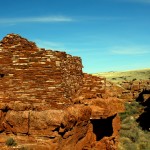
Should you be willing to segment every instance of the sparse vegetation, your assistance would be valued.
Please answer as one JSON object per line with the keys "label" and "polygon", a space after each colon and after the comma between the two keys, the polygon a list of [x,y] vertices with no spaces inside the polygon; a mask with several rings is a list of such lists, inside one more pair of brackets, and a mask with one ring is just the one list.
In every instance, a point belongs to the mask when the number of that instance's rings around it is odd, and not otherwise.
{"label": "sparse vegetation", "polygon": [[112,78],[112,80],[116,80],[116,78]]}
{"label": "sparse vegetation", "polygon": [[[137,121],[137,120],[144,110],[144,106],[140,105],[138,102],[134,101],[135,102],[129,102],[125,104],[126,110],[125,112],[120,114],[121,122],[120,138],[120,142],[118,148],[120,150],[150,150],[150,132],[146,130],[142,130],[142,128]],[[122,83],[122,82],[127,80],[128,81],[145,80],[149,80],[150,78],[150,69],[145,69],[141,70],[135,70],[119,72],[109,72],[93,74],[97,76],[102,76],[106,77],[107,80],[116,83]]]}
{"label": "sparse vegetation", "polygon": [[133,77],[132,81],[136,81],[138,79],[134,78]]}
{"label": "sparse vegetation", "polygon": [[16,146],[17,145],[16,141],[12,138],[8,138],[6,142],[6,145],[9,146]]}
{"label": "sparse vegetation", "polygon": [[[150,69],[144,69],[142,70],[133,70],[129,71],[117,72],[105,72],[93,74],[94,75],[99,76],[103,76],[107,78],[107,80],[108,80],[112,81],[116,83],[121,82],[127,80],[133,81],[136,80],[146,80],[150,79]],[[115,81],[114,79],[115,77]]]}
{"label": "sparse vegetation", "polygon": [[146,131],[143,131],[141,127],[140,127],[136,121],[136,120],[141,113],[142,113],[143,107],[139,103],[134,101],[134,102],[125,104],[126,110],[125,112],[120,114],[121,120],[122,121],[120,133],[120,139],[119,150],[149,150],[150,148],[150,132]]}

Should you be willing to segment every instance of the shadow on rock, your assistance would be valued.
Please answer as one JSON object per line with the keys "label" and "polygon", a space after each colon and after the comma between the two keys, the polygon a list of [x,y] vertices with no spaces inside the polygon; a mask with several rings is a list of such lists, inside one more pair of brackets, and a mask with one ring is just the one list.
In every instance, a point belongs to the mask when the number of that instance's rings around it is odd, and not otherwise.
{"label": "shadow on rock", "polygon": [[137,101],[141,103],[141,106],[142,104],[145,108],[144,107],[144,112],[141,114],[137,120],[137,121],[144,131],[145,130],[150,131],[150,91],[144,91],[140,93],[138,99],[137,97]]}

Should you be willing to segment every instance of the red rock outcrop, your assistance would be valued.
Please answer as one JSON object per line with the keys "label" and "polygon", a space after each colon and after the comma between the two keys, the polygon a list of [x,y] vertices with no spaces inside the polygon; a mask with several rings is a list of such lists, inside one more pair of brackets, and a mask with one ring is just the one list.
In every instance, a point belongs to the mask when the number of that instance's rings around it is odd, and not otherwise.
{"label": "red rock outcrop", "polygon": [[108,81],[106,83],[106,90],[104,94],[103,93],[103,97],[116,97],[125,101],[132,101],[138,98],[140,94],[144,91],[150,91],[150,80],[136,80],[132,81],[123,81],[122,83],[118,84]]}
{"label": "red rock outcrop", "polygon": [[[121,86],[125,89],[125,93],[130,96],[128,97],[132,99],[137,99],[140,93],[145,90],[150,90],[150,80],[135,80],[133,81],[127,81],[122,83]],[[126,98],[124,97],[126,96],[122,95],[123,97],[121,98]]]}
{"label": "red rock outcrop", "polygon": [[118,113],[123,111],[124,109],[122,101],[114,97],[106,96],[106,82],[105,78],[97,77],[82,73],[82,63],[80,57],[73,57],[63,52],[41,49],[36,46],[35,43],[29,41],[16,34],[10,34],[4,37],[0,43],[0,121],[0,145],[1,149],[10,149],[4,145],[6,141],[9,137],[14,138],[17,143],[16,150],[23,146],[30,149],[39,150],[88,150],[92,149],[99,150],[113,150],[117,149],[118,139],[118,132],[120,128],[120,122]]}

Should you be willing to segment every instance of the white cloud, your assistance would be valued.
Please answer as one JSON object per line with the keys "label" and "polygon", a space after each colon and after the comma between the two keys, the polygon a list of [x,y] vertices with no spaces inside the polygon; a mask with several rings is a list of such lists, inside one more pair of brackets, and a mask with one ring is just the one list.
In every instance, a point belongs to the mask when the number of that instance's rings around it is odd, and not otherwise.
{"label": "white cloud", "polygon": [[64,16],[44,16],[42,17],[28,17],[24,18],[26,17],[18,18],[0,18],[0,23],[9,23],[13,24],[18,23],[35,23],[33,22],[37,23],[39,22],[40,23],[58,22],[70,22],[74,21],[72,18]]}
{"label": "white cloud", "polygon": [[115,54],[124,55],[133,55],[146,54],[150,53],[150,47],[148,51],[148,48],[138,47],[115,47],[117,48],[113,48],[111,51],[111,53]]}
{"label": "white cloud", "polygon": [[104,21],[108,21],[121,20],[128,19],[125,17],[109,16],[98,16],[100,17],[92,16],[78,16],[74,18],[65,16],[43,16],[39,17],[29,17],[13,18],[0,18],[0,24],[5,24],[16,25],[18,23],[45,23],[62,22],[69,22],[80,21],[78,22],[87,21],[95,21],[99,20]]}

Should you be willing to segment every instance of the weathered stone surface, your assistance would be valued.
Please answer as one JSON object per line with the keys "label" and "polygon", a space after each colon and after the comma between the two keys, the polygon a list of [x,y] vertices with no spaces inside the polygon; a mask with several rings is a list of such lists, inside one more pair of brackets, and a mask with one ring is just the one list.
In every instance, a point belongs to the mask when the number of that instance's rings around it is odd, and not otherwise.
{"label": "weathered stone surface", "polygon": [[116,95],[116,92],[122,93],[122,89],[115,85],[114,92],[110,93],[111,91],[106,85],[106,78],[93,76],[82,72],[82,63],[80,58],[72,56],[63,52],[41,49],[36,46],[35,43],[29,41],[16,34],[10,34],[4,37],[0,43],[0,124],[0,149],[10,149],[5,146],[5,141],[10,137],[14,138],[18,145],[12,149],[18,149],[23,146],[29,149],[40,150],[66,150],[75,149],[73,150],[93,149],[97,150],[102,149],[110,149],[114,150],[117,149],[118,138],[118,134],[120,122],[118,113],[124,111],[123,103],[117,98],[121,97]]}
{"label": "weathered stone surface", "polygon": [[140,81],[142,80],[137,80],[133,81],[123,81],[122,83],[118,84],[117,84],[110,82],[107,81],[106,84],[106,90],[104,94],[102,94],[102,97],[105,98],[112,97],[116,97],[121,99],[125,101],[132,101],[138,98],[140,93],[144,91],[148,91],[150,90],[149,86],[150,88],[150,80]]}
{"label": "weathered stone surface", "polygon": [[122,94],[125,90],[123,87],[117,84],[115,84],[111,82],[107,81],[106,84],[106,90],[104,94],[103,93],[103,98],[114,97],[121,98]]}
{"label": "weathered stone surface", "polygon": [[39,49],[34,43],[27,41],[27,39],[22,38],[18,35],[14,34],[10,34],[5,37],[0,43],[1,47],[0,56],[0,76],[1,84],[0,86],[2,95],[0,99],[4,99],[7,101],[12,101],[15,97],[15,100],[22,101],[36,102],[47,101],[54,101],[65,102],[71,99],[75,92],[79,90],[82,84],[82,80],[83,76],[81,59],[78,57],[73,57],[69,55],[64,52],[58,52],[50,50]]}
{"label": "weathered stone surface", "polygon": [[[126,94],[127,93],[130,95],[131,99],[135,99],[138,98],[139,94],[144,90],[149,90],[150,84],[150,80],[144,80],[146,81],[142,80],[136,80],[134,81],[127,81],[122,83],[121,86],[126,90]],[[126,88],[129,86],[130,86],[130,89]]]}
{"label": "weathered stone surface", "polygon": [[115,97],[111,97],[106,99],[98,98],[90,100],[86,99],[88,100],[82,100],[81,103],[85,104],[85,105],[90,107],[92,110],[91,119],[98,119],[103,118],[103,119],[114,115],[118,113],[123,111],[124,107],[124,106],[121,100],[119,99],[113,98]]}
{"label": "weathered stone surface", "polygon": [[22,111],[18,112],[11,110],[13,111],[8,111],[6,114],[5,118],[2,123],[4,130],[8,133],[12,133],[16,134],[18,133],[27,134],[29,129],[29,112],[27,111]]}

